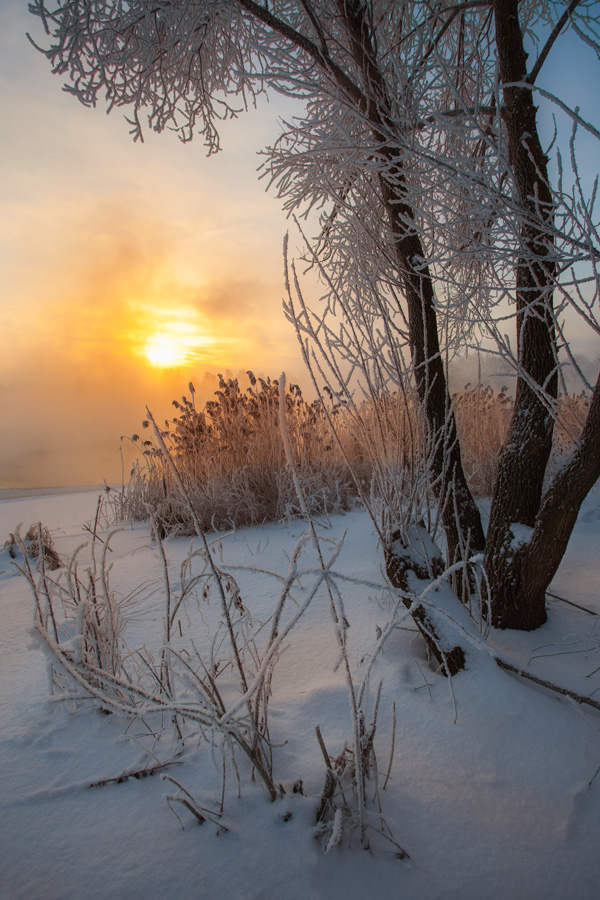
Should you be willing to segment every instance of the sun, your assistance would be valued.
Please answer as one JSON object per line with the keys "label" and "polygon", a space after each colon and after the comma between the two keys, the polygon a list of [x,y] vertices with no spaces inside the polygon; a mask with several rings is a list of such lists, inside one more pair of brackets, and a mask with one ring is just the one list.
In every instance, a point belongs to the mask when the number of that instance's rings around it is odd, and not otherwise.
{"label": "sun", "polygon": [[188,354],[188,348],[182,347],[180,343],[172,338],[155,336],[148,339],[145,348],[145,354],[149,362],[153,365],[159,367],[174,367],[179,365],[183,365],[187,362]]}
{"label": "sun", "polygon": [[151,309],[148,314],[149,326],[138,350],[154,368],[179,368],[194,365],[201,359],[205,358],[215,343],[215,339],[207,333],[206,324],[201,320],[197,310],[189,307],[176,309]]}

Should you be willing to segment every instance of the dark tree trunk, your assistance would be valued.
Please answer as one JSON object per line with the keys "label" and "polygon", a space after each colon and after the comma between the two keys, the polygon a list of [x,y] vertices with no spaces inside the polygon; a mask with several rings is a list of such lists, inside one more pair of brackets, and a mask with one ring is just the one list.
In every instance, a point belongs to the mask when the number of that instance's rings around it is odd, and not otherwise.
{"label": "dark tree trunk", "polygon": [[519,229],[521,255],[516,264],[517,343],[522,373],[518,376],[514,409],[507,439],[501,454],[487,537],[485,561],[492,621],[497,626],[529,630],[542,625],[546,618],[544,595],[527,590],[528,580],[526,555],[514,554],[512,524],[534,527],[540,508],[545,473],[552,446],[553,419],[547,403],[557,396],[557,350],[553,319],[552,296],[554,282],[552,197],[547,178],[547,161],[539,139],[531,89],[523,84],[527,80],[526,58],[518,15],[518,0],[495,0],[494,7],[497,49],[504,104],[502,113],[506,128],[515,191],[522,218]]}
{"label": "dark tree trunk", "polygon": [[396,133],[386,84],[377,62],[367,5],[356,0],[338,0],[338,8],[347,25],[352,55],[360,70],[369,102],[365,110],[381,155],[387,156],[387,171],[379,180],[395,246],[399,278],[407,304],[411,358],[419,397],[424,411],[431,457],[433,487],[442,511],[442,521],[448,544],[448,561],[452,563],[470,553],[484,550],[485,540],[479,511],[470,491],[463,467],[454,414],[452,410],[440,348],[433,282],[429,268],[422,264],[425,254],[419,234],[414,211],[407,201],[406,180],[401,159],[390,147],[390,138]]}
{"label": "dark tree trunk", "polygon": [[570,459],[554,478],[542,501],[535,525],[529,539],[512,553],[505,554],[502,580],[496,586],[496,591],[492,596],[495,603],[492,610],[494,624],[507,628],[534,629],[545,620],[545,595],[564,555],[583,500],[600,476],[600,379],[599,375],[580,442]]}
{"label": "dark tree trunk", "polygon": [[406,223],[411,221],[412,211],[382,178],[384,197],[395,239],[396,251],[408,312],[410,349],[418,394],[425,413],[431,457],[432,478],[435,493],[442,510],[442,521],[448,544],[448,562],[452,563],[484,548],[485,540],[479,511],[471,494],[463,468],[455,418],[451,405],[439,343],[434,288],[428,267],[415,269],[414,261],[424,259],[424,251],[416,230],[408,230]]}

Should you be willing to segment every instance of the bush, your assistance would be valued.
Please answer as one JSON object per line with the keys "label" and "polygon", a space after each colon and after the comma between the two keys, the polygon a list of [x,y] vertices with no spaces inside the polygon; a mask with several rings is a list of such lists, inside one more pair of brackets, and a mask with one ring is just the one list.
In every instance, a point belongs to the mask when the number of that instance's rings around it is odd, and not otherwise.
{"label": "bush", "polygon": [[48,528],[39,524],[30,526],[23,538],[20,534],[19,529],[9,535],[3,546],[2,550],[7,551],[10,559],[15,560],[26,555],[30,559],[40,561],[46,569],[53,571],[63,566],[63,562],[54,547],[54,543]]}
{"label": "bush", "polygon": [[[190,396],[172,402],[179,415],[167,422],[161,434],[173,458],[203,529],[220,530],[293,517],[299,514],[297,496],[286,462],[278,423],[279,385],[277,380],[258,379],[249,371],[250,386],[243,393],[237,379],[219,378],[219,389],[202,410],[196,409],[193,384],[189,384]],[[356,493],[350,472],[339,448],[334,447],[324,408],[319,402],[306,402],[298,385],[291,385],[285,399],[289,433],[296,464],[308,501],[311,513],[316,515],[340,512],[351,507]],[[142,440],[135,434],[132,439],[141,448],[141,459],[134,467],[121,512],[122,518],[146,519],[150,509],[163,533],[191,534],[194,530],[190,510],[183,501],[161,449],[153,439]]]}

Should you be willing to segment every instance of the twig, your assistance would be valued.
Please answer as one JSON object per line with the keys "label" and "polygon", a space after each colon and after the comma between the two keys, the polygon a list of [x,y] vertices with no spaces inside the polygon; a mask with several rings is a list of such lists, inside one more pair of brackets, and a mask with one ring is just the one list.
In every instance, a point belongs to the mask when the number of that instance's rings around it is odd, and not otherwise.
{"label": "twig", "polygon": [[319,725],[316,725],[315,730],[320,748],[326,763],[326,776],[320,803],[315,820],[317,824],[324,822],[336,789],[336,785],[338,780],[332,766],[331,759],[326,749]]}
{"label": "twig", "polygon": [[91,528],[89,524],[84,524],[83,526],[83,530],[86,531],[91,534],[94,539],[99,541],[103,544],[105,543],[103,539]]}
{"label": "twig", "polygon": [[[169,794],[166,799],[170,809],[176,814],[171,805],[171,803],[180,803],[194,815],[200,825],[204,824],[206,817],[201,814],[190,801],[183,797],[177,797]],[[182,825],[181,821],[178,816],[177,817]]]}
{"label": "twig", "polygon": [[331,770],[331,759],[326,749],[322,735],[319,725],[315,725],[315,730],[319,744],[327,769]]}
{"label": "twig", "polygon": [[325,564],[318,535],[303,492],[292,452],[287,425],[285,401],[286,376],[283,372],[279,379],[279,415],[281,436],[289,469],[291,473],[302,512],[308,523],[313,543],[325,581],[325,585],[329,596],[331,614],[334,624],[334,629],[340,649],[340,657],[344,664],[352,716],[355,772],[355,780],[361,831],[361,841],[365,842],[365,775],[361,750],[361,739],[359,723],[359,712],[353,679],[346,649],[345,632],[345,619],[341,597],[338,591],[339,607],[339,615],[336,609],[333,586],[328,578],[328,568]]}
{"label": "twig", "polygon": [[588,608],[584,606],[569,600],[554,593],[550,591],[546,591],[547,596],[549,596],[555,599],[565,603],[589,614],[595,616],[599,616],[600,613],[593,611]]}
{"label": "twig", "polygon": [[381,790],[385,790],[390,776],[393,762],[395,746],[396,718],[396,704],[393,700],[392,709],[392,733],[389,760],[383,785]]}
{"label": "twig", "polygon": [[178,802],[185,806],[196,818],[201,825],[208,818],[221,831],[227,832],[229,829],[220,822],[221,813],[207,808],[200,805],[192,795],[183,785],[170,775],[163,775],[162,780],[170,782],[178,788],[185,796],[168,795],[166,799],[170,809],[171,809],[182,824],[174,809],[171,806],[171,802]]}
{"label": "twig", "polygon": [[126,771],[117,776],[106,778],[89,784],[87,788],[92,788],[104,786],[111,783],[121,783],[125,782],[130,778],[134,778],[138,779],[154,775],[156,772],[173,765],[180,765],[181,761],[173,760],[171,761],[133,771]]}
{"label": "twig", "polygon": [[504,669],[520,676],[552,691],[571,698],[578,703],[589,705],[600,711],[600,702],[594,700],[590,697],[582,695],[570,690],[554,684],[544,679],[539,678],[524,670],[519,668],[494,655],[494,659],[498,666]]}

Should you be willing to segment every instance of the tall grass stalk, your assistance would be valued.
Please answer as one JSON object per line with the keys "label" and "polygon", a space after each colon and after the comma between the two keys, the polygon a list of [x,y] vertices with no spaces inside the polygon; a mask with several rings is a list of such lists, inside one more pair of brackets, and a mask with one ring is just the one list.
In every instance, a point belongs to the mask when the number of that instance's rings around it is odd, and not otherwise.
{"label": "tall grass stalk", "polygon": [[[374,745],[381,688],[381,682],[378,687],[370,725],[366,727],[366,715],[363,707],[370,671],[376,654],[367,669],[360,688],[356,689],[347,644],[347,622],[342,595],[334,575],[329,577],[329,566],[325,564],[317,531],[303,492],[302,484],[297,471],[289,435],[285,397],[286,378],[283,372],[279,379],[280,391],[279,417],[281,435],[288,465],[293,478],[301,508],[307,521],[310,535],[323,574],[329,599],[329,608],[340,654],[338,664],[342,663],[347,687],[352,723],[352,751],[344,749],[334,761],[327,753],[320,728],[316,725],[316,732],[326,764],[326,777],[324,794],[317,816],[317,832],[322,840],[325,852],[329,852],[341,843],[347,818],[357,817],[361,843],[366,849],[370,846],[367,831],[366,786],[368,777],[372,774],[377,783],[377,766],[374,753]],[[356,811],[350,809],[344,796],[344,776],[349,774],[356,799]],[[380,832],[393,841],[384,820],[382,815]],[[397,844],[400,857],[408,855]],[[335,802],[338,791],[343,802]]]}

